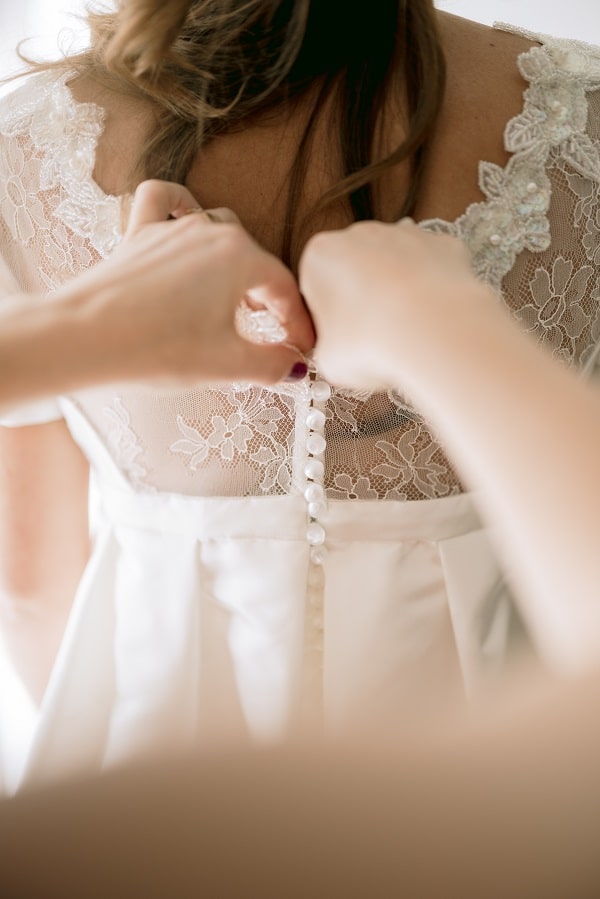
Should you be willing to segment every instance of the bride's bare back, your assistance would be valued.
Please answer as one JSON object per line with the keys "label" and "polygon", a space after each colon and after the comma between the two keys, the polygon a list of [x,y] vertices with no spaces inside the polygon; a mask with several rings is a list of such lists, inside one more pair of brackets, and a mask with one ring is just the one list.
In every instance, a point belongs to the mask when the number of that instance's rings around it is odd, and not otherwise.
{"label": "bride's bare back", "polygon": [[[532,44],[520,36],[492,29],[477,23],[439,12],[440,30],[447,62],[447,90],[437,130],[429,152],[429,161],[418,199],[415,216],[418,220],[436,218],[453,221],[472,203],[484,199],[478,187],[478,165],[481,159],[503,165],[509,160],[502,141],[505,124],[521,111],[524,83],[515,64],[518,56]],[[237,213],[246,228],[271,252],[280,254],[288,194],[288,178],[306,122],[310,97],[292,114],[272,117],[239,131],[219,137],[201,151],[188,174],[187,185],[203,207],[229,206]],[[151,125],[151,111],[138,102],[108,93],[82,79],[71,87],[78,100],[98,102],[108,110],[107,125],[97,151],[96,180],[107,193],[118,195],[125,191],[129,174]],[[321,110],[301,196],[296,199],[300,219],[340,177],[340,168],[331,137],[327,105]],[[386,221],[395,221],[410,176],[408,162],[386,171],[377,190],[380,218]],[[343,227],[352,220],[337,207],[315,218],[311,231]],[[405,137],[401,121],[390,122],[381,148],[382,156],[392,151]]]}

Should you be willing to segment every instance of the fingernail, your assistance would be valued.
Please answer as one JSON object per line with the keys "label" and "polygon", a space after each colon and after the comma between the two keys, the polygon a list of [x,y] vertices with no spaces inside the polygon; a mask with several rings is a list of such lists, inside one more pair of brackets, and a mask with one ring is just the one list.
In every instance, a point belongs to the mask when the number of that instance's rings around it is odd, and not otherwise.
{"label": "fingernail", "polygon": [[306,376],[308,371],[308,367],[306,363],[301,361],[297,361],[294,365],[289,374],[284,380],[289,382],[301,380]]}

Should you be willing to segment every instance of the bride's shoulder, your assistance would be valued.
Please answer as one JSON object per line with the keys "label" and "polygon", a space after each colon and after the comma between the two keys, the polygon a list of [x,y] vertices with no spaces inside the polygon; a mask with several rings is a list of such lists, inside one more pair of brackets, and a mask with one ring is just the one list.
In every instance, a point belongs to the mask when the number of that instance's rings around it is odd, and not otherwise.
{"label": "bride's shoulder", "polygon": [[500,32],[476,22],[452,15],[439,13],[439,24],[447,71],[444,103],[430,152],[429,183],[422,195],[421,212],[425,218],[435,217],[453,221],[472,203],[479,202],[482,198],[478,182],[479,165],[482,160],[504,167],[508,163],[509,155],[504,142],[504,135],[507,124],[522,112],[527,84],[518,67],[518,59],[536,44],[520,35]]}
{"label": "bride's shoulder", "polygon": [[[453,221],[472,203],[481,201],[479,174],[482,160],[504,170],[516,150],[537,142],[543,165],[550,147],[557,146],[569,136],[586,128],[590,92],[600,87],[600,58],[598,48],[502,26],[490,27],[459,17],[440,13],[440,31],[447,64],[447,83],[445,99],[430,157],[430,188],[422,204],[425,218],[438,217]],[[440,197],[445,199],[440,215]]]}
{"label": "bride's shoulder", "polygon": [[440,31],[447,64],[448,88],[471,102],[477,101],[491,111],[498,109],[502,116],[506,103],[514,108],[515,102],[519,103],[525,86],[519,70],[519,59],[540,44],[535,38],[519,32],[490,27],[477,22],[452,15],[440,14]]}
{"label": "bride's shoulder", "polygon": [[[489,26],[453,15],[440,13],[439,23],[450,74],[455,73],[484,88],[492,84],[505,84],[520,78],[528,82],[566,75],[575,80],[579,79],[589,87],[600,85],[600,47],[577,40],[549,35],[504,23]],[[495,102],[497,97],[488,97],[488,101]]]}
{"label": "bride's shoulder", "polygon": [[551,126],[555,118],[579,119],[585,116],[585,94],[600,89],[600,49],[580,42],[547,36],[504,25],[491,27],[455,16],[440,15],[440,27],[447,63],[447,87],[446,106],[447,134],[459,136],[461,145],[470,145],[479,158],[499,163],[507,161],[507,149],[504,142],[505,129],[529,107],[540,122],[550,143],[556,142]]}

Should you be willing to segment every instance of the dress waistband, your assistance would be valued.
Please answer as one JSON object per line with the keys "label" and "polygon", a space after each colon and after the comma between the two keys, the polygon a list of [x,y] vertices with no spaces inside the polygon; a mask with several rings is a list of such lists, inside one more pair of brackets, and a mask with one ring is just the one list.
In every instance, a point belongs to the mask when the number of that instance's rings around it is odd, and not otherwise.
{"label": "dress waistband", "polygon": [[[151,532],[184,534],[200,540],[221,539],[271,539],[277,541],[306,541],[307,513],[304,498],[296,495],[253,497],[197,497],[164,492],[147,494],[108,485],[100,486],[100,507],[104,516],[115,524]],[[321,519],[328,541],[396,542],[406,540],[441,540],[481,529],[482,525],[471,495],[466,494],[443,499],[424,501],[386,501],[330,500]]]}

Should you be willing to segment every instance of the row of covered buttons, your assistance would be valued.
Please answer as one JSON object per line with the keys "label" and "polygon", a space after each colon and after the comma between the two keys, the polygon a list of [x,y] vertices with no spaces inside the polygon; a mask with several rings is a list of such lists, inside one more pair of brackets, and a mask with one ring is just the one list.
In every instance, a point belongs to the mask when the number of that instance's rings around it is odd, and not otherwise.
{"label": "row of covered buttons", "polygon": [[312,636],[310,643],[314,650],[323,650],[323,595],[324,577],[323,566],[326,550],[325,546],[326,532],[322,522],[327,508],[324,484],[325,469],[323,456],[326,448],[325,427],[326,420],[325,407],[331,395],[331,388],[325,381],[315,380],[311,386],[311,403],[306,422],[308,430],[306,445],[308,457],[305,467],[306,483],[304,495],[307,505],[307,514],[308,520],[306,536],[310,547],[310,565],[308,577],[308,598],[310,609],[310,621]]}

